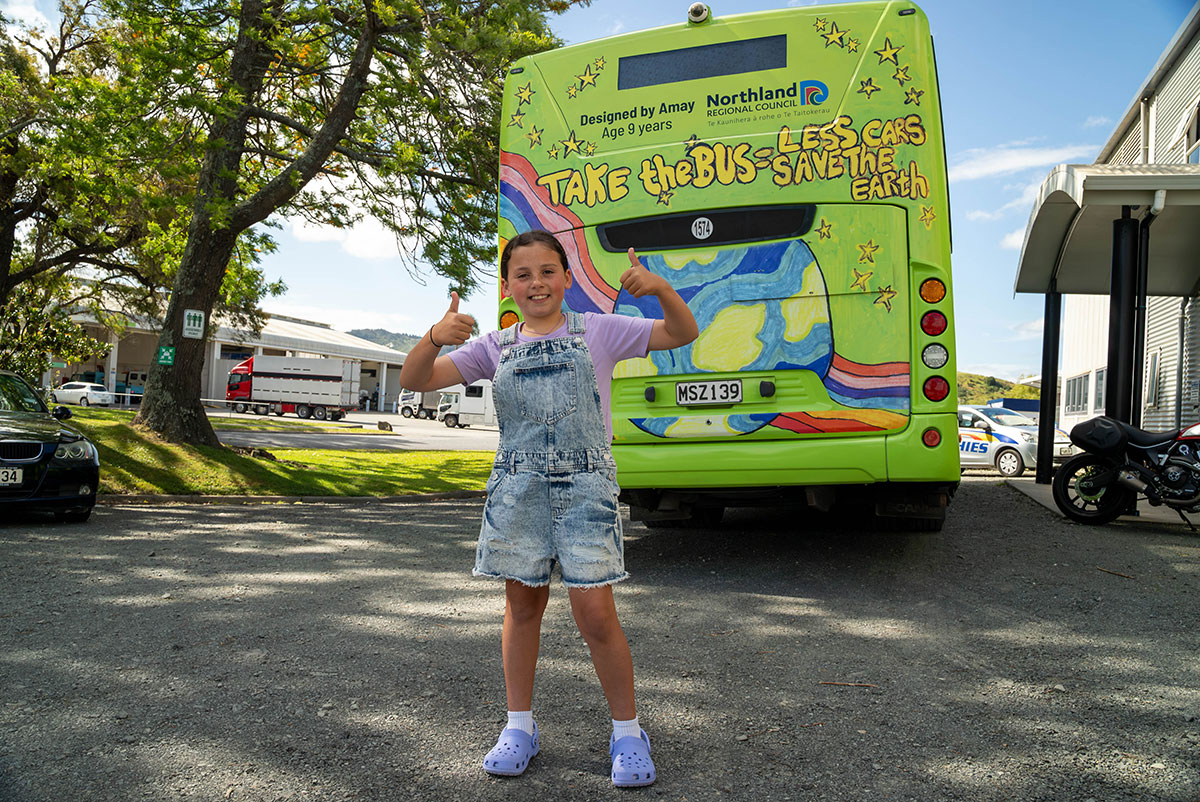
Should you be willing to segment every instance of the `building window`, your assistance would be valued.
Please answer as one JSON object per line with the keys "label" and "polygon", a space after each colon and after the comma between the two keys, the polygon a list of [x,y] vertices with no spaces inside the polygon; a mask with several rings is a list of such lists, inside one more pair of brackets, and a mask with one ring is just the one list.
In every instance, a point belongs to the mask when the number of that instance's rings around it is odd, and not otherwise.
{"label": "building window", "polygon": [[1090,374],[1083,375],[1071,378],[1066,381],[1064,396],[1065,414],[1079,414],[1086,413],[1088,409],[1088,389]]}
{"label": "building window", "polygon": [[1100,368],[1095,371],[1096,378],[1093,410],[1098,413],[1102,413],[1105,409],[1106,373],[1106,368]]}
{"label": "building window", "polygon": [[1186,162],[1193,164],[1200,164],[1200,114],[1197,109],[1193,109],[1192,114],[1192,119],[1187,134],[1187,141]]}

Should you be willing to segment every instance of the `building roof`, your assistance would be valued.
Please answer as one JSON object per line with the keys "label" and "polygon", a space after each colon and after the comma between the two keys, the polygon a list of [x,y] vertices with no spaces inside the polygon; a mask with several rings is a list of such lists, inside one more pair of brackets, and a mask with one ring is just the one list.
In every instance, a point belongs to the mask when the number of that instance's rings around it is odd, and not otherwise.
{"label": "building roof", "polygon": [[1113,252],[1113,221],[1122,217],[1122,206],[1151,207],[1158,191],[1164,191],[1165,206],[1151,227],[1147,287],[1149,296],[1187,296],[1200,290],[1200,204],[1200,165],[1182,164],[1092,165],[1062,165],[1055,167],[1043,183],[1028,222],[1014,286],[1015,292],[1046,293],[1054,279],[1057,292],[1076,294],[1108,294]]}
{"label": "building roof", "polygon": [[406,353],[343,332],[337,331],[323,324],[279,315],[270,315],[260,334],[256,336],[251,333],[220,325],[211,338],[219,341],[322,354],[331,357],[385,362],[396,365],[403,364]]}

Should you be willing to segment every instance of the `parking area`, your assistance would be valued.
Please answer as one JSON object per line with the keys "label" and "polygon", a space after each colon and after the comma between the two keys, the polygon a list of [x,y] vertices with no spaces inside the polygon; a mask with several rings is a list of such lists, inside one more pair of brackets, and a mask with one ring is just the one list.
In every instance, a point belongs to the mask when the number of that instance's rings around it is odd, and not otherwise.
{"label": "parking area", "polygon": [[[641,796],[681,800],[1195,800],[1200,786],[1200,640],[1195,625],[1200,586],[1200,539],[1183,529],[1126,521],[1097,529],[1071,524],[988,475],[967,475],[942,533],[913,535],[874,531],[861,520],[802,512],[733,511],[720,530],[651,530],[628,524],[626,555],[633,578],[616,592],[637,665],[641,715],[653,741],[661,779]],[[0,525],[0,728],[0,800],[419,800],[592,799],[617,795],[607,779],[608,711],[557,584],[546,617],[535,705],[544,747],[524,777],[508,780],[486,777],[478,764],[505,719],[498,632],[504,604],[497,585],[470,577],[481,502],[105,507],[86,526]]]}

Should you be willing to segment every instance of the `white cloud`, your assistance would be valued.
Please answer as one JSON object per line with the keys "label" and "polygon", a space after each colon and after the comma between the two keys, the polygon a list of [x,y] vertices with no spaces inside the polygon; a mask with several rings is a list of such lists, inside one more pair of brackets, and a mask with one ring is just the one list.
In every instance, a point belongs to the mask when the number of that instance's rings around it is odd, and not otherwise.
{"label": "white cloud", "polygon": [[[998,220],[1014,210],[1023,210],[1027,212],[1035,201],[1042,182],[1038,181],[1021,187],[1019,196],[993,211],[975,210],[968,212],[966,216],[968,220],[976,221],[981,220]],[[1005,189],[1015,188],[1010,186]]]}
{"label": "white cloud", "polygon": [[1043,318],[1010,325],[1010,329],[1014,336],[1010,338],[1010,341],[1022,341],[1041,340],[1043,333]]}
{"label": "white cloud", "polygon": [[1105,116],[1093,115],[1088,117],[1083,124],[1083,127],[1088,128],[1104,126],[1111,124],[1111,119]]}
{"label": "white cloud", "polygon": [[31,27],[42,28],[49,28],[49,20],[36,6],[34,0],[0,0],[0,11],[7,17]]}
{"label": "white cloud", "polygon": [[1002,249],[1011,250],[1020,250],[1024,242],[1026,228],[1022,227],[1011,232],[1002,239],[1000,245]]}
{"label": "white cloud", "polygon": [[1054,166],[1061,163],[1091,159],[1099,149],[1099,145],[1072,145],[1053,147],[1037,147],[1015,146],[1007,144],[991,148],[969,149],[949,170],[949,181],[963,181],[1009,174],[1033,168]]}

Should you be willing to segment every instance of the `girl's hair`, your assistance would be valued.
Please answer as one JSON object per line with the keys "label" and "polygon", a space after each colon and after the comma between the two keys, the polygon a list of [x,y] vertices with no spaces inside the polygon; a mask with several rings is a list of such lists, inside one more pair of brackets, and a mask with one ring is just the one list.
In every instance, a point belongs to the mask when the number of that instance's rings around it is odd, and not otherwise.
{"label": "girl's hair", "polygon": [[557,254],[565,272],[569,270],[568,259],[562,244],[549,232],[539,229],[534,229],[520,234],[508,241],[503,249],[500,260],[500,277],[507,280],[508,268],[511,255],[516,248],[535,244],[541,244],[554,250]]}

